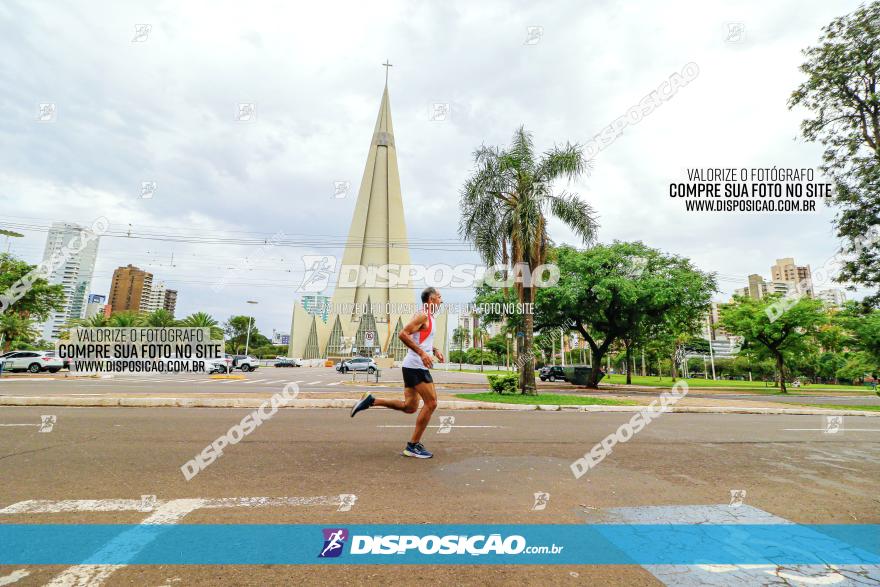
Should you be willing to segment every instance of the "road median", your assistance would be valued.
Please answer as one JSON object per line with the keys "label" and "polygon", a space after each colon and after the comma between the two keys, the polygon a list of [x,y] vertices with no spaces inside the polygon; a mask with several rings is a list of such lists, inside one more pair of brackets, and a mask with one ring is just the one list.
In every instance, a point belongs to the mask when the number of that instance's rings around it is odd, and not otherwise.
{"label": "road median", "polygon": [[[47,396],[10,396],[0,396],[0,406],[108,407],[231,408],[257,408],[265,399],[253,397],[137,397],[115,396],[91,397]],[[438,409],[451,410],[558,411],[571,412],[637,412],[645,407],[638,405],[575,405],[535,404],[506,404],[489,402],[458,400],[439,400]],[[838,415],[880,417],[880,412],[870,412],[855,410],[794,407],[711,406],[673,406],[670,411],[674,413],[810,415]],[[323,408],[350,409],[357,400],[349,398],[307,398],[294,400],[286,409],[318,409]]]}

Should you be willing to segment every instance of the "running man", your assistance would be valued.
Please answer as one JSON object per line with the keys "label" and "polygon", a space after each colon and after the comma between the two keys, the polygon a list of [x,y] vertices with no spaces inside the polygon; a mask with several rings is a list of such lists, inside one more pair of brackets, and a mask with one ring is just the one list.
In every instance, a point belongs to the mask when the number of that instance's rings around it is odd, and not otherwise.
{"label": "running man", "polygon": [[401,331],[397,337],[410,349],[402,362],[405,400],[393,400],[377,399],[367,392],[352,408],[351,417],[373,406],[385,407],[411,414],[417,411],[420,398],[424,404],[418,415],[412,437],[403,452],[404,456],[426,459],[434,456],[421,444],[420,440],[437,406],[437,398],[432,377],[429,370],[433,365],[432,354],[441,362],[445,361],[441,352],[433,346],[434,332],[434,316],[442,302],[442,296],[434,287],[428,287],[421,294],[422,308]]}

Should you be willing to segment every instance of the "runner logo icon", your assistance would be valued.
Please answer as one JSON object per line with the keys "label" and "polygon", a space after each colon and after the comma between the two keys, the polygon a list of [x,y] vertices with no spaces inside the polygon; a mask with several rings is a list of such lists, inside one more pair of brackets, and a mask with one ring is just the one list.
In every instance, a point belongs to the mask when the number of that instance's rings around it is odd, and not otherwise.
{"label": "runner logo icon", "polygon": [[324,539],[323,548],[319,555],[319,558],[326,558],[337,557],[342,553],[345,541],[348,539],[349,533],[347,529],[339,528],[322,529]]}

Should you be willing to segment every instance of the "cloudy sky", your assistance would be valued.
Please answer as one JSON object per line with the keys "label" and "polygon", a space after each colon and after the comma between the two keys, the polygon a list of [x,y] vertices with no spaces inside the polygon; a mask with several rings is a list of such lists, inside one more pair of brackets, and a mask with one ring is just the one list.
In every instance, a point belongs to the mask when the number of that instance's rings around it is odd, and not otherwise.
{"label": "cloudy sky", "polygon": [[[407,224],[416,263],[477,261],[475,254],[418,248],[419,241],[457,241],[458,189],[469,174],[475,146],[506,144],[517,125],[526,125],[540,150],[564,141],[584,143],[691,61],[699,66],[698,76],[598,155],[591,175],[563,188],[577,192],[598,210],[601,242],[635,240],[691,258],[702,270],[719,272],[722,301],[753,272],[767,276],[776,257],[792,257],[816,270],[838,251],[828,207],[809,214],[695,213],[668,197],[668,185],[693,167],[817,167],[822,149],[796,138],[803,112],[787,110],[786,99],[802,79],[800,50],[815,42],[824,23],[857,7],[856,1],[620,2],[324,2],[304,4],[284,2],[53,2],[39,1],[0,3],[0,150],[0,221],[25,225],[25,237],[8,244],[14,253],[32,262],[40,261],[48,223],[64,220],[89,224],[103,214],[116,229],[163,236],[159,239],[102,238],[92,291],[106,295],[114,267],[134,263],[179,290],[178,316],[203,309],[220,319],[249,310],[245,300],[256,300],[257,327],[264,333],[289,330],[290,308],[303,275],[302,254],[339,254],[350,221],[384,82],[383,61],[391,59],[390,94]],[[277,247],[261,252],[259,246],[177,243],[172,237],[269,238],[278,232],[323,246]],[[255,103],[256,120],[244,123],[235,119],[240,103]],[[551,221],[551,237],[557,242],[577,242],[563,225]],[[337,180],[354,184],[349,198],[333,198]],[[435,103],[450,104],[446,121],[431,120]],[[56,105],[49,122],[39,121],[40,104]],[[140,197],[144,181],[157,182],[153,198]],[[445,298],[466,302],[471,291],[458,291]],[[219,294],[210,287],[220,279],[227,284]]]}

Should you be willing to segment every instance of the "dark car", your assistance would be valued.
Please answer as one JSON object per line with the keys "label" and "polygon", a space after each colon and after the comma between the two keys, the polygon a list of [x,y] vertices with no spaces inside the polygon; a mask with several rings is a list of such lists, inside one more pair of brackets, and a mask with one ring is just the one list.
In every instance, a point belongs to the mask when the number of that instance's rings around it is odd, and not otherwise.
{"label": "dark car", "polygon": [[278,358],[273,366],[278,367],[302,367],[302,363],[292,358]]}
{"label": "dark car", "polygon": [[548,381],[553,382],[557,380],[565,381],[566,377],[562,367],[560,366],[544,366],[539,372],[540,381]]}

